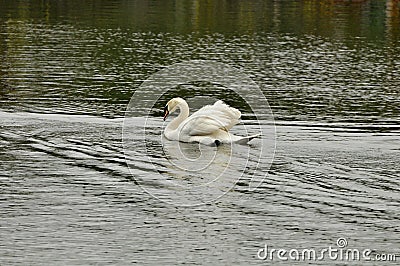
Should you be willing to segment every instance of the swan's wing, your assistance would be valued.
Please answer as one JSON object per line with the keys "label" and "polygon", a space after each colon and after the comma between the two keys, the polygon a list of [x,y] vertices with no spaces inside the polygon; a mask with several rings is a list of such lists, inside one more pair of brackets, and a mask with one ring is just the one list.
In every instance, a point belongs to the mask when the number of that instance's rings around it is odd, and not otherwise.
{"label": "swan's wing", "polygon": [[189,118],[184,121],[181,130],[181,134],[186,134],[192,136],[198,136],[209,135],[220,129],[227,131],[231,128],[238,123],[241,115],[240,111],[234,108],[227,105],[220,100],[212,105],[208,105],[203,107],[199,110],[191,115]]}

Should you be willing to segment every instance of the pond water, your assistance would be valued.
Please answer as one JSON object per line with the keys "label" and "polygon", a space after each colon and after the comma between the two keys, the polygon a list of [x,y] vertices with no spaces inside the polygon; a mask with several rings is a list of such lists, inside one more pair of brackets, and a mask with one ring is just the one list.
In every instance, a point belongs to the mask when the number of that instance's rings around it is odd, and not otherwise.
{"label": "pond water", "polygon": [[[257,253],[266,246],[277,249],[311,249],[338,248],[337,239],[345,239],[349,249],[372,249],[371,258],[384,254],[399,254],[400,166],[400,5],[399,1],[213,1],[0,1],[0,265],[45,265],[52,264],[81,265],[136,264],[253,265],[272,263],[258,259]],[[239,135],[263,132],[262,136],[247,145],[225,145],[214,147],[172,143],[161,138],[161,133],[166,124],[162,119],[162,109],[169,99],[177,96],[187,99],[194,111],[218,98],[242,111],[242,121],[233,131]],[[255,83],[269,102],[265,112],[256,112],[252,107],[258,100],[250,89],[239,94],[218,83],[195,81],[166,89],[161,87],[146,92],[149,97],[132,104],[137,113],[126,118],[132,94],[142,91],[144,82],[171,66],[191,60],[218,63],[231,67]],[[304,260],[298,263],[341,264],[340,259],[326,256],[324,261]],[[152,96],[158,99],[148,113],[142,108]],[[274,254],[274,264],[295,264],[280,259]],[[249,189],[255,179],[258,188]],[[142,139],[144,123],[147,132]],[[167,83],[172,77],[163,75]]]}

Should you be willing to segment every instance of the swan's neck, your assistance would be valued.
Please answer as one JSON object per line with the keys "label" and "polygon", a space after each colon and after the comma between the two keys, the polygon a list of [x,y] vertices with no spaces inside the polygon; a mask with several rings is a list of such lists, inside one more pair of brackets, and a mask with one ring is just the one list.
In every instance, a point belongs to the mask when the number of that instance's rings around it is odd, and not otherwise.
{"label": "swan's neck", "polygon": [[189,108],[188,104],[184,101],[183,101],[179,103],[178,107],[180,110],[180,112],[178,116],[168,124],[167,129],[169,130],[173,130],[177,129],[180,124],[189,116]]}

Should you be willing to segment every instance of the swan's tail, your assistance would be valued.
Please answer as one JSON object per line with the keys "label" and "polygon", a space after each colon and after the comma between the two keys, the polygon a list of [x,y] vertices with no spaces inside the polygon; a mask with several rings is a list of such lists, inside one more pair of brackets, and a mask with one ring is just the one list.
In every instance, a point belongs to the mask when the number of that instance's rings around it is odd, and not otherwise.
{"label": "swan's tail", "polygon": [[253,139],[258,137],[262,134],[254,134],[254,135],[243,137],[242,137],[239,139],[235,141],[235,143],[240,144],[246,144]]}

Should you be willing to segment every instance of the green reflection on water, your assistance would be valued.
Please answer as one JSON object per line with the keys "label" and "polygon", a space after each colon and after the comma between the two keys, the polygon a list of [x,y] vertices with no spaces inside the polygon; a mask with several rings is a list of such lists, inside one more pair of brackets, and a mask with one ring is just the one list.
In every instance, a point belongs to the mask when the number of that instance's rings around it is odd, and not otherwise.
{"label": "green reflection on water", "polygon": [[229,33],[238,32],[279,32],[299,34],[313,34],[330,37],[343,38],[350,36],[361,36],[369,38],[398,38],[400,29],[399,0],[345,1],[318,1],[314,0],[292,1],[265,1],[261,0],[245,1],[207,1],[203,0],[187,1],[174,1],[170,0],[162,1],[126,1],[122,0],[106,1],[85,1],[71,0],[45,1],[41,0],[21,1],[0,0],[0,18],[4,20],[12,19],[38,22],[55,23],[65,22],[101,28],[120,27],[132,29],[136,31],[175,32],[184,33],[196,31]]}

